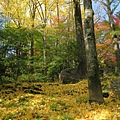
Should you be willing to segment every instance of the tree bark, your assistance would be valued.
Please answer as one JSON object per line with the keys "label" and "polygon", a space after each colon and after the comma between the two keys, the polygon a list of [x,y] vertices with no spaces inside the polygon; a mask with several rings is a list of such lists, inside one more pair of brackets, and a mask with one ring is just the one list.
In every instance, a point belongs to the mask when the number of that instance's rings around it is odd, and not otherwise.
{"label": "tree bark", "polygon": [[90,0],[84,0],[85,17],[84,23],[85,35],[86,48],[87,64],[88,81],[89,95],[89,101],[91,102],[95,102],[102,103],[104,102],[102,92],[100,79],[99,74],[98,62],[97,58],[96,45],[95,41],[94,26],[93,17],[94,13],[92,7],[92,1]]}
{"label": "tree bark", "polygon": [[[32,32],[31,36],[31,40],[30,43],[31,41],[30,45],[31,43],[30,50],[30,54],[31,60],[30,65],[31,63],[30,69],[30,73],[33,73],[34,71],[33,65],[34,61],[33,59],[34,53],[34,36]],[[32,28],[34,28],[34,25],[32,25]]]}
{"label": "tree bark", "polygon": [[77,71],[80,75],[80,78],[85,78],[86,74],[86,58],[85,45],[84,40],[83,29],[82,24],[81,11],[80,4],[80,0],[74,0],[75,12],[75,19],[76,33],[76,38],[78,46],[78,61],[79,65],[78,66]]}
{"label": "tree bark", "polygon": [[[33,59],[34,53],[34,35],[32,30],[31,37],[31,44],[30,48],[31,46],[30,51],[31,60],[30,64],[31,62],[30,73],[32,73],[34,72],[33,62],[34,63]],[[31,17],[32,24],[31,27],[33,31],[34,28],[34,23],[36,12],[36,2],[33,2],[33,0],[30,7]]]}
{"label": "tree bark", "polygon": [[119,39],[117,35],[115,34],[113,37],[113,42],[114,48],[116,59],[116,64],[115,68],[116,66],[115,73],[116,73],[120,72],[120,53],[119,42],[118,44],[119,40]]}

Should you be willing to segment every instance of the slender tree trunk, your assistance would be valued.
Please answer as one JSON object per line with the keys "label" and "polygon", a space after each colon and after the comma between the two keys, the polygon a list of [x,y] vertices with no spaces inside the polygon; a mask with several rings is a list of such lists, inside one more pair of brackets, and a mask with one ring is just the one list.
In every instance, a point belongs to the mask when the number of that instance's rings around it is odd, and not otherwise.
{"label": "slender tree trunk", "polygon": [[47,21],[47,1],[45,0],[44,14],[44,25],[45,23],[44,30],[45,28],[44,33],[43,42],[44,48],[43,52],[44,62],[44,74],[48,73],[47,72],[46,66],[47,64],[47,53],[46,49],[47,41],[46,40],[47,30],[45,29]]}
{"label": "slender tree trunk", "polygon": [[107,0],[107,4],[106,4],[108,16],[110,29],[113,30],[115,30],[114,24],[112,16],[113,15],[113,11],[111,9],[111,3],[110,5],[109,0]]}
{"label": "slender tree trunk", "polygon": [[43,42],[44,48],[43,52],[44,62],[44,74],[48,73],[47,72],[46,68],[47,62],[47,57],[46,44],[46,32],[44,32]]}
{"label": "slender tree trunk", "polygon": [[[31,38],[31,54],[30,52],[31,57],[34,56],[34,37],[32,33]],[[34,29],[34,22],[33,20],[32,29]]]}
{"label": "slender tree trunk", "polygon": [[[31,59],[31,63],[30,72],[33,73],[34,71],[33,62],[34,62],[32,57],[34,56],[34,35],[32,30],[31,37],[31,46],[30,46],[31,48],[30,53]],[[31,16],[32,24],[31,27],[33,31],[34,28],[34,23],[36,11],[36,2],[33,2],[32,0],[32,6],[31,4],[32,7],[30,8]]]}
{"label": "slender tree trunk", "polygon": [[[34,61],[33,62],[34,50],[34,36],[32,32],[31,34],[31,38],[29,39],[31,39],[30,43],[31,41],[30,45],[31,43],[30,50],[30,56],[31,58],[30,65],[31,63],[30,68],[30,73],[33,73],[34,71],[33,65]],[[34,28],[34,25],[32,25],[32,28]]]}
{"label": "slender tree trunk", "polygon": [[117,35],[114,35],[113,40],[114,49],[116,58],[116,64],[115,69],[116,67],[115,72],[116,73],[120,72],[120,50],[118,42],[119,40]]}
{"label": "slender tree trunk", "polygon": [[84,23],[85,33],[86,50],[87,62],[87,66],[88,80],[89,96],[89,101],[91,102],[95,102],[102,103],[104,102],[102,92],[100,79],[99,74],[98,62],[97,57],[96,46],[95,39],[94,28],[93,15],[94,13],[92,7],[92,1],[90,0],[84,0],[85,17]]}
{"label": "slender tree trunk", "polygon": [[80,74],[80,78],[85,78],[86,74],[86,58],[85,45],[84,40],[83,29],[82,24],[81,11],[80,4],[80,0],[74,0],[75,10],[75,19],[76,33],[76,38],[78,46],[78,62],[79,64],[77,70],[78,68],[78,73]]}
{"label": "slender tree trunk", "polygon": [[57,0],[56,4],[57,8],[57,13],[58,25],[59,23],[59,5],[58,0]]}

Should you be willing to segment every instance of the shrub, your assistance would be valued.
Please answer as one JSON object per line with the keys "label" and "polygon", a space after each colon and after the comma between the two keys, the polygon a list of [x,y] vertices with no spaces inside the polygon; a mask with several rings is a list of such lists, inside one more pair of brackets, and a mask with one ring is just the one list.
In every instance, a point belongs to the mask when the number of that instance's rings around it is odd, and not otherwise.
{"label": "shrub", "polygon": [[22,74],[22,75],[18,77],[18,81],[21,82],[44,82],[49,80],[47,76],[46,76],[41,73],[36,73],[34,74]]}

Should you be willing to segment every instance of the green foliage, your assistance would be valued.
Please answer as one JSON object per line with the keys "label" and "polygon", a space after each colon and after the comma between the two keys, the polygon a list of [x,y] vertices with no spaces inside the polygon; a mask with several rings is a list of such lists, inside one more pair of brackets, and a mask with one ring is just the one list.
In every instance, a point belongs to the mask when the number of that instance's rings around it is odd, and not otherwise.
{"label": "green foliage", "polygon": [[23,74],[20,76],[19,76],[17,81],[22,82],[40,82],[47,81],[45,82],[49,81],[48,77],[41,73],[36,73],[32,74]]}
{"label": "green foliage", "polygon": [[0,48],[0,54],[2,58],[1,60],[0,58],[0,65],[1,63],[3,67],[2,68],[4,72],[3,71],[3,75],[11,77],[13,77],[13,79],[17,79],[18,75],[21,75],[27,67],[26,60],[27,60],[28,50],[28,34],[27,34],[28,32],[26,28],[17,28],[11,27],[7,27],[3,30],[0,30],[1,40],[2,44]]}
{"label": "green foliage", "polygon": [[6,83],[12,83],[16,81],[11,77],[5,76],[1,76],[1,81],[0,82],[1,84]]}
{"label": "green foliage", "polygon": [[[0,32],[1,40],[3,44],[0,48],[0,66],[1,66],[0,70],[0,74],[1,76],[5,76],[9,82],[8,78],[12,79],[15,81],[30,81],[34,82],[41,81],[58,80],[58,75],[61,71],[62,70],[66,68],[75,66],[78,64],[77,61],[77,49],[78,49],[76,41],[70,38],[72,37],[70,36],[74,36],[74,33],[71,35],[71,33],[63,33],[66,31],[65,28],[68,27],[61,24],[57,27],[56,28],[56,33],[54,30],[50,32],[49,28],[37,28],[32,29],[20,27],[19,28],[11,27],[6,27],[2,30],[0,30]],[[33,56],[30,56],[30,41],[32,37],[34,40],[34,50],[39,52]],[[33,69],[34,73],[30,73],[31,69],[32,67]],[[64,31],[61,35],[59,32],[59,30]],[[48,30],[48,34],[44,35],[47,29]],[[46,52],[46,61],[45,59],[44,52]],[[46,40],[46,45],[44,41],[44,40]],[[4,78],[5,77],[1,78],[4,79]]]}
{"label": "green foliage", "polygon": [[2,77],[5,73],[5,70],[6,68],[4,64],[4,60],[1,56],[0,59],[0,81],[1,79],[1,75]]}
{"label": "green foliage", "polygon": [[[66,31],[64,26],[61,23],[57,29],[56,33],[49,31],[44,37],[44,35],[45,29],[41,28],[41,32],[38,28],[32,29],[25,28],[21,27],[19,28],[11,27],[7,27],[3,30],[0,31],[1,39],[3,44],[4,45],[0,47],[0,56],[1,54],[0,64],[1,66],[0,71],[1,76],[9,77],[5,80],[8,80],[8,78],[12,79],[15,81],[27,82],[48,81],[52,80],[53,81],[58,79],[58,75],[63,69],[75,66],[78,64],[77,55],[78,48],[77,43],[74,39],[71,39],[71,35],[69,35],[70,33],[64,34],[66,33],[59,34],[59,29],[64,30]],[[29,51],[30,53],[30,41],[33,36],[34,40],[34,50],[38,51],[40,52],[34,55],[35,56],[30,56]],[[46,62],[45,64],[44,55],[44,50],[46,53]],[[34,72],[30,74],[31,67],[33,68]],[[44,39],[45,36],[46,41],[47,41],[45,46]],[[33,62],[31,65],[31,61]]]}
{"label": "green foliage", "polygon": [[[47,72],[48,76],[52,79],[57,79],[58,77],[58,75],[61,71],[62,70],[66,68],[73,67],[75,67],[78,63],[77,64],[78,58],[76,57],[77,55],[77,51],[78,49],[76,41],[69,41],[69,43],[64,43],[60,45],[55,48],[53,53],[56,55],[53,55],[50,61],[51,61],[53,62],[49,62],[47,66]],[[73,62],[74,60],[75,64]]]}
{"label": "green foliage", "polygon": [[48,68],[47,73],[50,78],[56,79],[58,76],[58,75],[62,69],[64,69],[65,66],[62,58],[58,56],[59,57],[55,57],[52,62],[51,61],[49,65],[48,63]]}

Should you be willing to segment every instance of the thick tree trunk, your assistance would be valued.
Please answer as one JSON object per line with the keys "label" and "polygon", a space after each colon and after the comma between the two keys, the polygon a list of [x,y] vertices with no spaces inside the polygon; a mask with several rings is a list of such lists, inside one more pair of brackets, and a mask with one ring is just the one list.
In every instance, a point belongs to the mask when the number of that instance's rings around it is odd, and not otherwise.
{"label": "thick tree trunk", "polygon": [[92,4],[91,0],[84,0],[85,16],[84,24],[85,32],[85,36],[86,48],[87,64],[88,81],[89,93],[89,101],[91,102],[95,102],[102,103],[104,102],[102,92],[100,79],[99,74],[98,62],[97,58],[96,45],[95,40],[94,27],[93,16],[94,12],[93,14]]}
{"label": "thick tree trunk", "polygon": [[84,40],[83,29],[82,24],[81,11],[80,4],[80,0],[74,0],[75,10],[75,18],[76,32],[76,38],[78,46],[78,61],[79,65],[78,66],[77,71],[80,75],[80,78],[85,78],[86,74],[86,58],[85,45]]}

